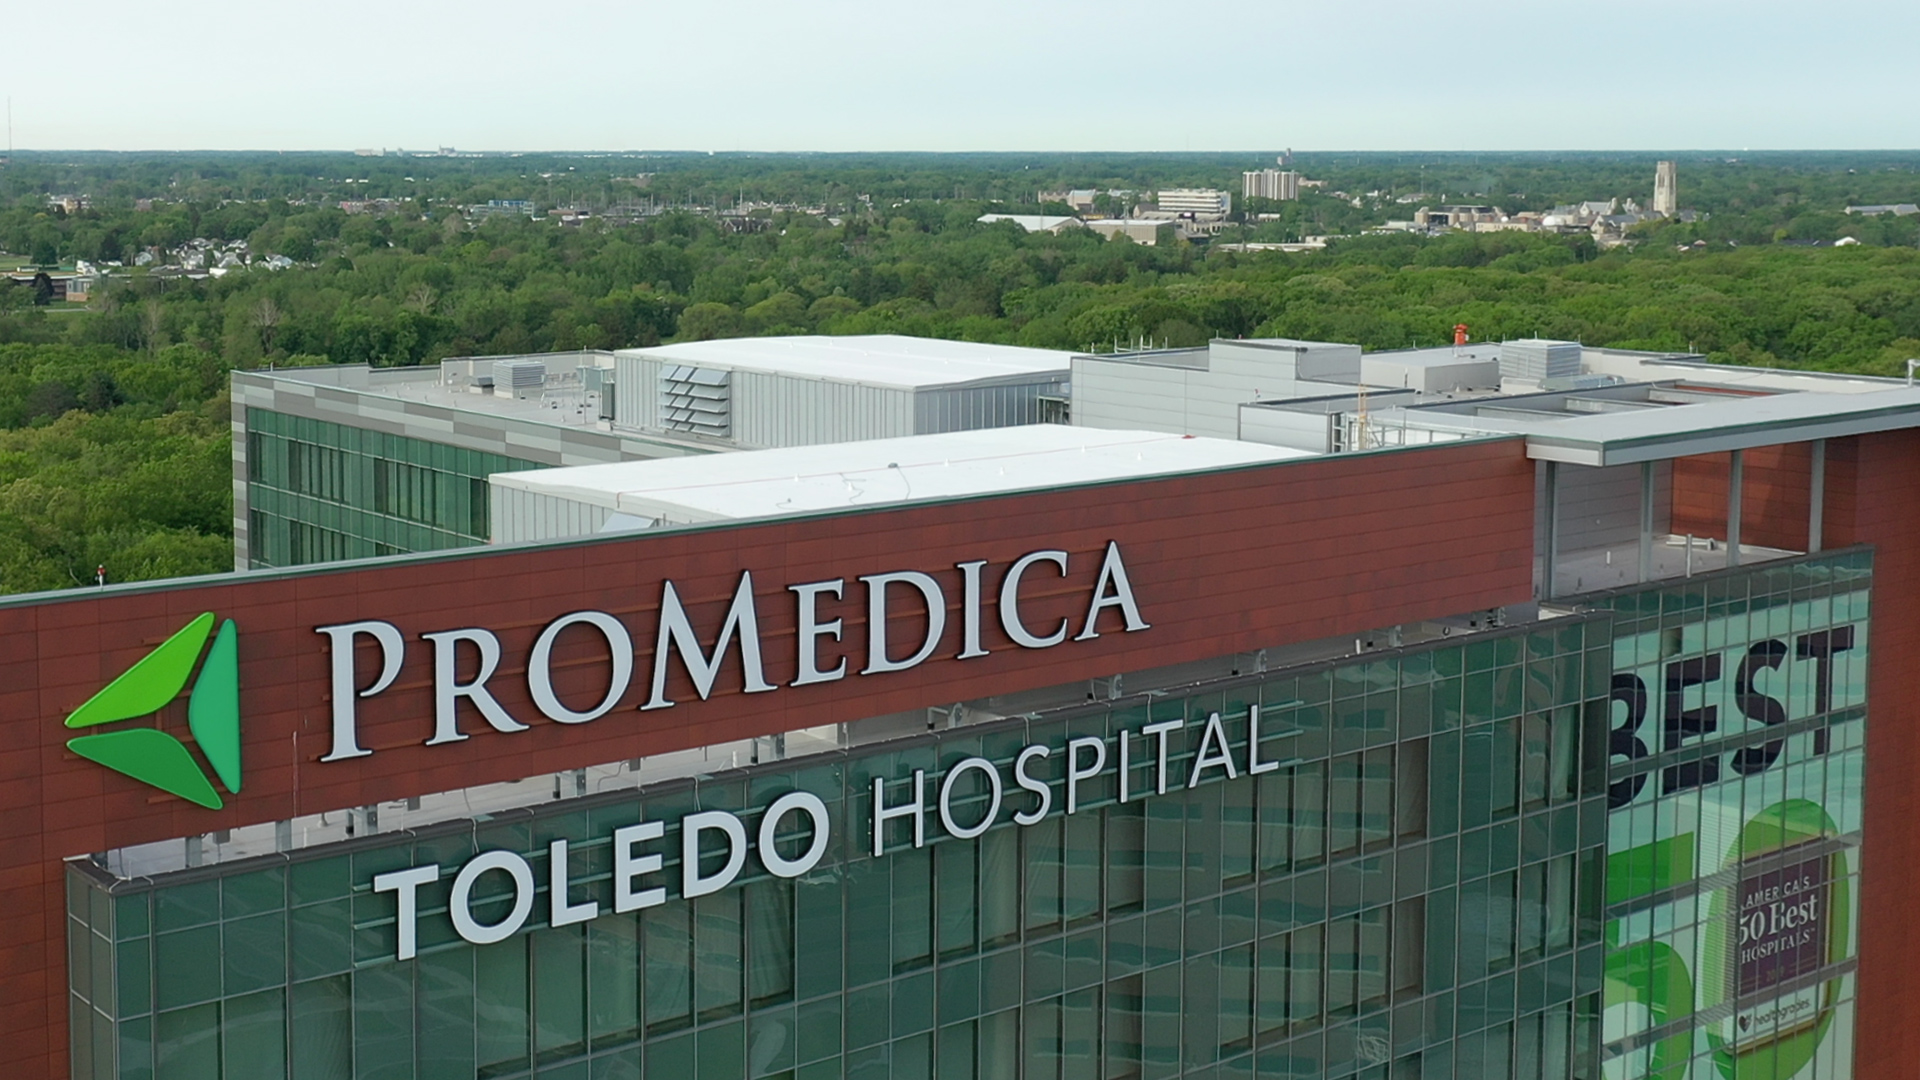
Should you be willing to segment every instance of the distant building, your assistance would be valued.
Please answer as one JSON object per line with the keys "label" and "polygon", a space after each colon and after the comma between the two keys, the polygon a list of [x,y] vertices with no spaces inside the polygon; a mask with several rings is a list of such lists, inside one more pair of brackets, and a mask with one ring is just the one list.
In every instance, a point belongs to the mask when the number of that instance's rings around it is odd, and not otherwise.
{"label": "distant building", "polygon": [[1013,221],[1028,233],[1042,231],[1058,234],[1066,229],[1080,227],[1084,224],[1077,218],[1070,216],[1009,214],[990,213],[981,215],[976,221],[990,224],[1002,221]]}
{"label": "distant building", "polygon": [[1243,197],[1287,201],[1295,200],[1299,197],[1300,177],[1296,172],[1273,169],[1243,172]]}
{"label": "distant building", "polygon": [[1111,219],[1097,219],[1086,222],[1086,226],[1109,240],[1118,235],[1124,235],[1135,242],[1149,246],[1156,245],[1160,226],[1173,224],[1164,220],[1115,218]]}
{"label": "distant building", "polygon": [[1677,187],[1677,167],[1675,161],[1659,161],[1656,166],[1655,189],[1652,209],[1655,214],[1670,217],[1676,216],[1678,212]]}
{"label": "distant building", "polygon": [[1231,193],[1210,189],[1170,189],[1161,191],[1156,196],[1155,204],[1161,211],[1179,214],[1192,214],[1196,216],[1225,216],[1231,209]]}
{"label": "distant building", "polygon": [[1867,216],[1874,216],[1891,213],[1896,216],[1907,216],[1920,213],[1920,206],[1912,203],[1905,204],[1888,204],[1853,206],[1846,207],[1844,212],[1851,215],[1856,214]]}

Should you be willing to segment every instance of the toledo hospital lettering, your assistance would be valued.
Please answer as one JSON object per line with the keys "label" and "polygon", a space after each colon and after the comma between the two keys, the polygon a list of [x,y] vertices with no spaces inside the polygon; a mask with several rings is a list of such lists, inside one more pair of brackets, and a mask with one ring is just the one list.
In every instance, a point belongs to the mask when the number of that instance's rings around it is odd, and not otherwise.
{"label": "toledo hospital lettering", "polygon": [[[1054,747],[1032,743],[1015,755],[1010,778],[985,758],[970,757],[953,764],[934,785],[923,769],[894,785],[907,789],[889,800],[886,780],[874,778],[868,838],[873,857],[884,857],[889,823],[918,849],[926,844],[931,821],[947,834],[962,840],[980,837],[1009,809],[1012,821],[1023,827],[1038,823],[1054,809],[1054,787],[1035,774],[1035,764],[1056,754]],[[691,899],[727,888],[742,872],[751,853],[771,875],[793,879],[815,868],[829,847],[832,820],[824,800],[807,791],[793,791],[775,798],[761,813],[750,851],[748,823],[734,813],[717,810],[689,813],[677,822],[681,857],[678,894]],[[1079,813],[1081,789],[1107,771],[1115,774],[1120,803],[1166,794],[1178,776],[1169,776],[1169,737],[1189,724],[1180,718],[1146,725],[1136,733],[1122,730],[1113,745],[1098,737],[1071,738],[1064,746],[1063,814]],[[538,888],[529,859],[512,851],[489,850],[467,861],[454,876],[447,913],[459,937],[474,944],[497,943],[520,931],[532,914]],[[626,913],[666,903],[664,860],[657,846],[667,835],[666,822],[647,821],[613,830],[612,913]],[[1251,704],[1244,767],[1234,759],[1220,713],[1208,715],[1184,786],[1195,787],[1215,771],[1226,780],[1275,771],[1286,762],[1261,756],[1260,706]],[[440,866],[428,863],[374,876],[373,892],[397,894],[396,960],[417,955],[420,888],[441,878]],[[569,842],[555,839],[548,848],[548,925],[559,927],[596,919],[603,911],[597,899],[574,903],[568,892]],[[473,913],[472,891],[483,874],[503,871],[512,881],[512,908],[495,923],[481,923]],[[954,803],[967,776],[978,773],[986,798],[976,820],[959,820]],[[807,847],[794,858],[785,857],[775,842],[789,818],[805,822]],[[711,873],[703,872],[703,856],[713,855],[705,838],[710,833],[725,841],[725,863]],[[1130,780],[1139,771],[1151,771],[1151,789],[1132,791]],[[1288,735],[1283,731],[1265,740],[1278,743]]]}
{"label": "toledo hospital lettering", "polygon": [[[628,626],[612,614],[590,610],[566,614],[548,624],[535,640],[525,666],[530,698],[543,717],[558,724],[584,724],[609,713],[625,697],[632,682],[635,650]],[[709,699],[728,647],[738,647],[746,694],[779,690],[765,678],[752,573],[743,571],[712,651],[703,650],[672,580],[664,580],[654,646],[650,691],[641,711],[675,707],[667,694],[670,659],[677,651],[700,699]],[[925,572],[904,570],[861,576],[866,589],[869,634],[862,677],[912,669],[931,658],[946,632],[947,600],[938,580]],[[405,635],[390,622],[368,620],[315,628],[331,645],[332,748],[319,761],[332,762],[372,755],[358,740],[357,702],[384,692],[395,682],[405,658]],[[433,647],[434,726],[424,745],[436,746],[467,740],[458,723],[457,706],[464,698],[496,732],[511,733],[529,729],[500,705],[486,685],[503,658],[500,638],[484,628],[464,628],[421,634]],[[850,673],[846,656],[822,669],[822,639],[843,640],[842,619],[820,619],[820,597],[843,598],[848,588],[844,578],[788,586],[797,610],[795,687],[839,681]],[[604,638],[611,657],[609,684],[599,703],[579,712],[561,701],[552,683],[552,651],[561,632],[576,625],[589,626]],[[996,607],[1000,628],[1013,643],[1025,649],[1046,649],[1065,643],[1072,628],[1067,618],[1051,628],[1033,628],[1020,612],[1023,585],[1045,563],[1061,578],[1068,573],[1069,554],[1050,548],[1025,554],[1008,566],[1000,578]],[[1118,543],[1109,541],[1076,641],[1097,639],[1099,618],[1106,609],[1116,609],[1125,632],[1146,631]],[[984,575],[987,560],[956,563],[962,579],[961,649],[954,658],[961,661],[990,655],[982,643]],[[916,591],[928,614],[924,636],[909,655],[898,659],[887,632],[890,597]],[[363,636],[379,646],[382,671],[369,686],[356,687],[355,644]],[[457,651],[463,643],[478,653],[479,667],[469,682],[457,680]]]}

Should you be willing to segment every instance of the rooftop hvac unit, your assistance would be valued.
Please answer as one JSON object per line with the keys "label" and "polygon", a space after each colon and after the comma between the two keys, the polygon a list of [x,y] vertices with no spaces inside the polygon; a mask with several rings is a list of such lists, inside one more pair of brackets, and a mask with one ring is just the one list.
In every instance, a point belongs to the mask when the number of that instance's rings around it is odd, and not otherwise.
{"label": "rooftop hvac unit", "polygon": [[537,391],[545,387],[546,367],[545,362],[529,360],[495,361],[493,365],[494,384],[497,392],[504,389],[516,394],[527,391]]}
{"label": "rooftop hvac unit", "polygon": [[1569,379],[1581,375],[1581,345],[1576,342],[1535,339],[1502,342],[1499,363],[1501,377],[1540,382],[1549,379]]}
{"label": "rooftop hvac unit", "polygon": [[722,369],[709,369],[678,365],[666,365],[661,368],[658,382],[660,423],[665,430],[725,438],[730,435],[730,372]]}

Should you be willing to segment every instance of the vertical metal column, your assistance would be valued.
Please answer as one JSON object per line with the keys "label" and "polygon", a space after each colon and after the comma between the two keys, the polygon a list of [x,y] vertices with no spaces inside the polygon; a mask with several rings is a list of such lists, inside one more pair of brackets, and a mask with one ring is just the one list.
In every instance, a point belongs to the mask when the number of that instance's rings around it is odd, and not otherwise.
{"label": "vertical metal column", "polygon": [[1742,500],[1744,481],[1744,468],[1743,451],[1735,450],[1731,452],[1728,493],[1728,519],[1726,533],[1727,554],[1726,567],[1740,566]]}
{"label": "vertical metal column", "polygon": [[1551,600],[1556,594],[1556,571],[1559,544],[1558,527],[1559,507],[1558,462],[1549,460],[1544,463],[1545,528],[1544,561],[1542,580],[1542,600]]}
{"label": "vertical metal column", "polygon": [[1824,498],[1827,443],[1825,439],[1816,439],[1811,444],[1810,502],[1807,552],[1814,554],[1823,550],[1824,516]]}
{"label": "vertical metal column", "polygon": [[1652,536],[1654,524],[1655,466],[1653,461],[1642,462],[1640,481],[1640,499],[1639,558],[1638,581],[1644,583],[1652,579],[1651,563],[1653,548]]}

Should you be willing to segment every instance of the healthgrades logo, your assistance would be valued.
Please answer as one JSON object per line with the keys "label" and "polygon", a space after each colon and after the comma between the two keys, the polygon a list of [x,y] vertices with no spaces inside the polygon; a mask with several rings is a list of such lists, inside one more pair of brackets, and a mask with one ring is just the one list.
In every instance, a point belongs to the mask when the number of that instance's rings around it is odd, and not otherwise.
{"label": "healthgrades logo", "polygon": [[[200,663],[188,704],[188,727],[207,762],[229,794],[241,791],[237,631],[232,619],[225,620],[214,634],[215,613],[202,613],[98,692],[65,720],[66,728],[87,728],[150,716],[176,700]],[[71,738],[66,746],[80,756],[209,809],[220,809],[224,802],[187,746],[175,737],[151,727],[132,727]]]}

